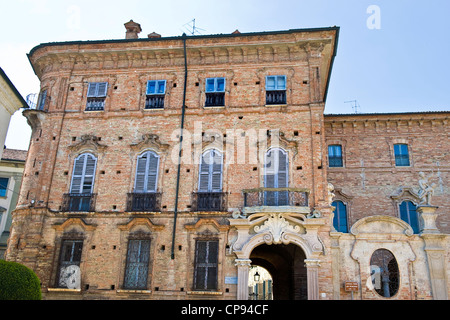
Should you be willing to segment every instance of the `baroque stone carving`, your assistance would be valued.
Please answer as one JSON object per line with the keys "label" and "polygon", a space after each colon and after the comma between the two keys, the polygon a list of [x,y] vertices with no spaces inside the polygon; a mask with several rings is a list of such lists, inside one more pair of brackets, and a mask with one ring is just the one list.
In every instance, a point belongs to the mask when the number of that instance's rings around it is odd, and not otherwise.
{"label": "baroque stone carving", "polygon": [[436,184],[435,183],[431,184],[429,183],[427,178],[425,176],[424,172],[419,172],[419,178],[420,176],[419,183],[419,190],[418,195],[420,199],[420,205],[431,205],[431,198],[434,194],[434,190],[436,186]]}
{"label": "baroque stone carving", "polygon": [[99,143],[99,140],[100,141],[98,137],[93,135],[82,135],[81,138],[81,142],[78,143],[70,146],[69,147],[70,150],[79,152],[85,149],[92,149],[96,151],[104,151],[107,147],[108,146]]}
{"label": "baroque stone carving", "polygon": [[327,203],[331,206],[332,203],[334,199],[335,195],[334,191],[334,187],[333,184],[329,183],[328,184],[327,188],[328,192],[327,199]]}
{"label": "baroque stone carving", "polygon": [[166,151],[169,149],[169,145],[161,142],[158,135],[154,134],[144,134],[142,137],[142,141],[136,144],[132,144],[131,147],[134,150],[140,150],[147,147],[153,148],[159,151]]}
{"label": "baroque stone carving", "polygon": [[315,208],[312,212],[307,215],[308,220],[309,219],[316,218],[321,218],[322,216],[322,214],[320,210],[316,209]]}
{"label": "baroque stone carving", "polygon": [[290,225],[288,221],[280,214],[272,213],[269,217],[264,223],[263,225],[254,227],[254,231],[257,233],[263,233],[267,231],[269,232],[269,237],[265,238],[265,241],[275,244],[282,244],[283,236],[287,231],[295,233],[300,233],[300,226],[294,226]]}

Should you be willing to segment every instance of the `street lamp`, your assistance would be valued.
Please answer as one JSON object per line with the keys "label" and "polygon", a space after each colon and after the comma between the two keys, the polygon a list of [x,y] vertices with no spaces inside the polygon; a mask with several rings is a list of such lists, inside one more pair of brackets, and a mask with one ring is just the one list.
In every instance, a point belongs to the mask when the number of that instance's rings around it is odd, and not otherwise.
{"label": "street lamp", "polygon": [[255,282],[259,282],[260,278],[260,275],[257,270],[256,273],[254,275],[254,280]]}

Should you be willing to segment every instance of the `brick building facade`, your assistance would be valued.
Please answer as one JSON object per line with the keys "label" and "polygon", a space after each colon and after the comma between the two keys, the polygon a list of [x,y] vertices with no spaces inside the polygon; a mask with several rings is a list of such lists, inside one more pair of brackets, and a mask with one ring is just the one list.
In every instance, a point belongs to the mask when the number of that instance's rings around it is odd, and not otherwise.
{"label": "brick building facade", "polygon": [[[448,173],[449,168],[447,112],[382,115],[323,115],[328,86],[338,42],[339,27],[270,32],[164,38],[154,33],[145,39],[137,38],[141,26],[131,21],[126,24],[128,39],[40,44],[30,52],[29,59],[42,84],[37,109],[23,112],[33,130],[18,205],[15,211],[6,259],[26,264],[39,275],[45,299],[248,299],[247,284],[251,263],[265,268],[272,274],[274,299],[350,299],[351,293],[344,289],[346,280],[359,284],[354,296],[359,299],[448,299]],[[428,178],[435,184],[432,205],[418,188]]]}

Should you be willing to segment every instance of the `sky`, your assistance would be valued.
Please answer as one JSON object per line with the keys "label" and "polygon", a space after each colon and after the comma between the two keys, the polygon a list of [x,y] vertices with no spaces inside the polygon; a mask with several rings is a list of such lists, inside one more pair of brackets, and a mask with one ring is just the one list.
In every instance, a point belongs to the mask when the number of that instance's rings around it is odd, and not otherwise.
{"label": "sky", "polygon": [[[33,71],[26,54],[39,43],[88,40],[122,39],[126,36],[124,24],[131,19],[140,24],[143,30],[138,37],[146,38],[149,33],[156,32],[164,36],[179,36],[184,32],[189,33],[194,18],[200,34],[229,34],[237,29],[243,33],[321,27],[340,26],[340,33],[337,53],[332,72],[325,113],[351,113],[450,111],[450,90],[448,76],[450,72],[449,54],[450,50],[450,27],[447,22],[450,11],[450,0],[413,1],[409,0],[218,0],[128,0],[124,1],[108,0],[0,0],[0,31],[0,66],[23,96],[39,92],[39,80]],[[31,131],[21,111],[17,111],[12,118],[5,143],[8,148],[27,150]]]}

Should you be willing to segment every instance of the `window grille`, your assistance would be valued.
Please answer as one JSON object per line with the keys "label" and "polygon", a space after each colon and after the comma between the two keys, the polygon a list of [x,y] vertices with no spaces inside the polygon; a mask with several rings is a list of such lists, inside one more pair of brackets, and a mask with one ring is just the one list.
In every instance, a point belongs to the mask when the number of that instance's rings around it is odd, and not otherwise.
{"label": "window grille", "polygon": [[393,254],[389,250],[383,249],[379,249],[374,252],[370,260],[371,274],[372,283],[376,292],[382,296],[388,298],[392,297],[398,292],[399,286],[399,270],[397,262]]}
{"label": "window grille", "polygon": [[196,243],[195,260],[194,283],[194,290],[217,290],[218,261],[218,247],[219,243],[218,240],[198,240]]}
{"label": "window grille", "polygon": [[150,240],[147,239],[145,240],[130,239],[128,243],[127,258],[124,282],[124,289],[147,289],[148,285],[147,284],[149,265],[150,245]]}

